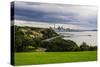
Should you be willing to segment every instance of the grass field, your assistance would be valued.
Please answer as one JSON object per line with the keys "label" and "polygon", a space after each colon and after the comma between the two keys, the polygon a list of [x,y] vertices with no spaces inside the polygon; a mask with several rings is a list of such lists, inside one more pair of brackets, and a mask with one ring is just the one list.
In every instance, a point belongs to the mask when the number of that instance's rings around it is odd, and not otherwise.
{"label": "grass field", "polygon": [[59,63],[74,62],[89,61],[93,61],[97,60],[97,52],[95,51],[85,51],[83,52],[25,52],[15,53],[15,65],[27,65],[42,64],[46,64],[55,63]]}

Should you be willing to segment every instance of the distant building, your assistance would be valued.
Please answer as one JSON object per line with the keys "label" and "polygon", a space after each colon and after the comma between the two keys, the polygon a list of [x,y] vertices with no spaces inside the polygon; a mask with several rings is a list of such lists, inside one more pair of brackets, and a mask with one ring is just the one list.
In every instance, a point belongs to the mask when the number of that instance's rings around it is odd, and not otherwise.
{"label": "distant building", "polygon": [[66,32],[69,32],[71,29],[70,28],[66,28]]}

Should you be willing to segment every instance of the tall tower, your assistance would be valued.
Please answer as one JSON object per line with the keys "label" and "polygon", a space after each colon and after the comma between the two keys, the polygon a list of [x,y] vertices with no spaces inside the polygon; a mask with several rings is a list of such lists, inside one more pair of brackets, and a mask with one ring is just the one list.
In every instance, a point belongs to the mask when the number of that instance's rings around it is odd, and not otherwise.
{"label": "tall tower", "polygon": [[54,28],[55,30],[55,25],[57,24],[54,24]]}

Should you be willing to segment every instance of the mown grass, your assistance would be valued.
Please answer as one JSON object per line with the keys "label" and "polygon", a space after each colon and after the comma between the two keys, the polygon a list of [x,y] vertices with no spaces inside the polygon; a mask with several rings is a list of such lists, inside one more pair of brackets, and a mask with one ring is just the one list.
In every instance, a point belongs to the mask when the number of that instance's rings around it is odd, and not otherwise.
{"label": "mown grass", "polygon": [[97,59],[97,52],[95,51],[82,51],[84,52],[80,51],[82,52],[25,52],[15,53],[15,65],[29,65],[40,64],[44,64],[59,63],[73,62],[77,62],[90,61],[96,61]]}

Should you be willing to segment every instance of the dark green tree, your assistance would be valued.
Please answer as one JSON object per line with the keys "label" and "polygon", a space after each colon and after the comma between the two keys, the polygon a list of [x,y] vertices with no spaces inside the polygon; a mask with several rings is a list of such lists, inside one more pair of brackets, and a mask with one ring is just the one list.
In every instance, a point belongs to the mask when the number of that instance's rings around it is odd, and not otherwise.
{"label": "dark green tree", "polygon": [[80,50],[85,51],[85,50],[89,50],[89,46],[84,42],[83,42],[80,47]]}
{"label": "dark green tree", "polygon": [[57,51],[55,52],[60,51],[77,51],[79,48],[75,42],[70,40],[66,40],[60,38],[50,41],[43,42],[41,43],[41,47],[48,49],[46,50],[49,51]]}
{"label": "dark green tree", "polygon": [[93,51],[97,50],[97,46],[90,46],[89,49],[91,51]]}

